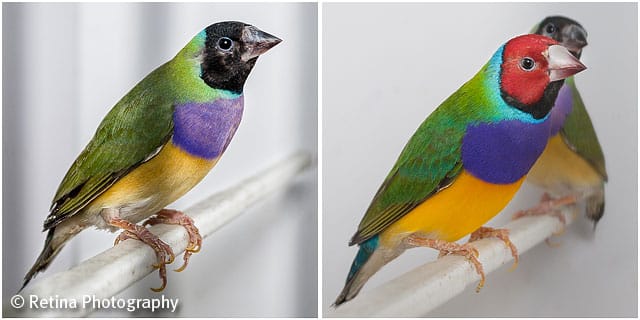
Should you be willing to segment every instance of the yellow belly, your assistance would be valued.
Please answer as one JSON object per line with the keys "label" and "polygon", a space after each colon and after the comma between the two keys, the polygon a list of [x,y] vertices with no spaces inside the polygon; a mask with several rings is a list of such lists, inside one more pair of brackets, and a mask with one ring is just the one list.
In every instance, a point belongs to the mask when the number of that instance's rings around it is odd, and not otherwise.
{"label": "yellow belly", "polygon": [[132,221],[143,219],[178,199],[200,182],[217,162],[219,158],[208,160],[191,155],[180,149],[169,142],[155,157],[138,167],[122,178],[90,204],[86,211],[98,211],[103,208],[116,207],[126,207],[131,208]]}
{"label": "yellow belly", "polygon": [[380,234],[380,240],[384,246],[394,245],[410,234],[417,233],[430,238],[439,239],[451,242],[455,241],[476,230],[502,210],[512,198],[520,187],[524,179],[523,178],[514,183],[498,185],[485,182],[475,177],[464,170],[452,185],[433,196],[391,225]]}
{"label": "yellow belly", "polygon": [[556,193],[579,190],[602,184],[602,179],[589,163],[568,147],[559,134],[550,139],[545,149],[529,173],[527,181]]}

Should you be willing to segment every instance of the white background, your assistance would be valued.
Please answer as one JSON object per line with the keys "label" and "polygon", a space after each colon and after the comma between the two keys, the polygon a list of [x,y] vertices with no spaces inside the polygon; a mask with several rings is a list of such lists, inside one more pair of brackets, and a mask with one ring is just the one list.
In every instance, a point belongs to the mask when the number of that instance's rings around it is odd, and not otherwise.
{"label": "white background", "polygon": [[[152,70],[170,59],[200,30],[216,21],[234,20],[249,23],[284,40],[259,59],[245,86],[245,111],[243,121],[225,155],[205,180],[171,207],[182,209],[259,171],[297,150],[317,153],[317,3],[205,4],[3,4],[3,296],[8,299],[20,288],[23,277],[41,250],[45,236],[41,229],[57,186],[72,162],[91,137],[103,116],[131,88]],[[168,272],[167,297],[181,299],[178,313],[134,313],[138,316],[262,316],[315,316],[317,308],[317,173],[315,169],[305,173],[294,185],[258,205],[204,241],[202,251],[192,257],[188,268],[182,273]],[[72,240],[44,274],[40,274],[34,281],[70,267],[110,247],[117,235],[88,229]],[[161,284],[156,272],[125,291],[120,297],[159,297],[148,289]],[[103,312],[93,316],[129,316],[127,312]],[[171,269],[177,268],[183,259],[177,258]]]}
{"label": "white background", "polygon": [[[576,77],[576,82],[593,120],[606,157],[609,176],[605,214],[594,235],[589,224],[584,218],[569,227],[565,235],[551,239],[562,244],[557,249],[541,245],[522,255],[519,267],[511,273],[506,266],[489,275],[485,286],[478,295],[470,285],[465,293],[432,312],[429,316],[492,317],[637,317],[637,107],[637,7],[636,3],[616,4],[579,3],[569,4],[540,3],[536,4],[343,4],[327,3],[323,11],[323,310],[327,310],[340,291],[357,248],[346,246],[370,201],[406,142],[427,115],[482,67],[499,46],[514,36],[525,33],[546,16],[560,14],[576,19],[587,29],[589,45],[581,56],[588,69]],[[366,284],[362,291],[374,290],[377,286],[435,258],[435,250],[413,248],[385,267]],[[488,225],[499,226],[505,223],[515,211],[536,204],[540,192],[526,185],[508,207]]]}

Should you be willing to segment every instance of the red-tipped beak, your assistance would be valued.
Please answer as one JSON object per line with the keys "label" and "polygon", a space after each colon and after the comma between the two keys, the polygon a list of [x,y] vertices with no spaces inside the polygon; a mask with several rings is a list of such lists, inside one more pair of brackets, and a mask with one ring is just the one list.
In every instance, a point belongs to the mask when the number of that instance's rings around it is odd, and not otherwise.
{"label": "red-tipped beak", "polygon": [[564,47],[560,45],[551,45],[548,49],[547,54],[550,81],[552,82],[564,79],[586,69],[586,67]]}

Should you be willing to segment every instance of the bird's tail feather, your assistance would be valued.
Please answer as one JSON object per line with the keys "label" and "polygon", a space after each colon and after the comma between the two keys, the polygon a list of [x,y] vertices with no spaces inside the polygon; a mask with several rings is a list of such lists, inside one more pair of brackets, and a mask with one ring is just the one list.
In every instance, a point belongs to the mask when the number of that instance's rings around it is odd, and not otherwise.
{"label": "bird's tail feather", "polygon": [[347,301],[353,299],[364,285],[368,279],[387,263],[399,255],[399,251],[397,254],[389,253],[382,254],[379,248],[379,238],[377,235],[360,244],[359,250],[352,264],[343,289],[332,306],[336,307]]}
{"label": "bird's tail feather", "polygon": [[51,262],[60,251],[66,242],[64,241],[58,245],[54,245],[54,240],[55,226],[54,228],[49,229],[42,252],[40,254],[35,263],[25,276],[23,284],[20,290],[21,292],[24,288],[37,273],[45,270]]}
{"label": "bird's tail feather", "polygon": [[605,200],[604,187],[604,183],[595,192],[587,197],[586,202],[586,215],[594,224],[594,230],[599,220],[603,217],[604,212]]}

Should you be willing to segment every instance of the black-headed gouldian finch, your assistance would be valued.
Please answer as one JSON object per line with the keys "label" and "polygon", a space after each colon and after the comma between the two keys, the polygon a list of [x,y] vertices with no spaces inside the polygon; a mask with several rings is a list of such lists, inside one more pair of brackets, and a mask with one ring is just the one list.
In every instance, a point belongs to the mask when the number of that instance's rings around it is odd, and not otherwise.
{"label": "black-headed gouldian finch", "polygon": [[154,291],[164,290],[166,284],[166,264],[173,262],[174,254],[170,247],[138,222],[155,214],[146,224],[166,223],[184,225],[188,232],[190,239],[180,271],[187,266],[190,255],[200,249],[202,239],[190,218],[178,211],[164,208],[182,196],[200,182],[215,165],[228,146],[241,120],[244,106],[243,86],[258,57],[281,41],[253,26],[240,22],[221,22],[209,26],[194,37],[173,59],[154,70],[125,95],[109,112],[100,124],[92,139],[76,159],[60,184],[53,200],[49,215],[44,222],[44,230],[48,232],[43,250],[25,277],[23,288],[39,272],[44,270],[72,237],[91,226],[112,231],[125,230],[115,241],[131,238],[141,240],[156,251],[162,286]]}
{"label": "black-headed gouldian finch", "polygon": [[483,285],[484,275],[474,247],[469,244],[460,245],[453,242],[473,232],[475,237],[498,236],[510,246],[513,254],[518,256],[505,231],[481,227],[505,207],[520,187],[527,174],[547,144],[551,124],[549,112],[565,78],[585,69],[584,65],[553,39],[537,35],[524,35],[512,39],[500,47],[476,75],[448,98],[423,122],[405,146],[392,169],[375,195],[350,243],[359,245],[359,250],[351,266],[344,288],[334,303],[339,305],[355,297],[368,279],[384,265],[397,257],[408,248],[426,246],[448,253],[464,255],[475,267],[481,279],[478,289]]}
{"label": "black-headed gouldian finch", "polygon": [[[603,215],[604,211],[605,198],[604,185],[607,180],[604,155],[591,120],[581,97],[576,87],[574,77],[568,77],[560,90],[551,114],[552,125],[549,143],[529,174],[528,181],[543,188],[554,197],[565,197],[551,201],[549,196],[543,197],[543,202],[539,208],[542,214],[548,206],[543,205],[549,201],[559,203],[570,203],[581,196],[586,198],[586,216],[594,223],[594,227]],[[544,19],[534,28],[533,33],[550,37],[559,42],[569,50],[576,58],[580,58],[582,50],[587,44],[587,32],[577,21],[561,16],[552,16]]]}

